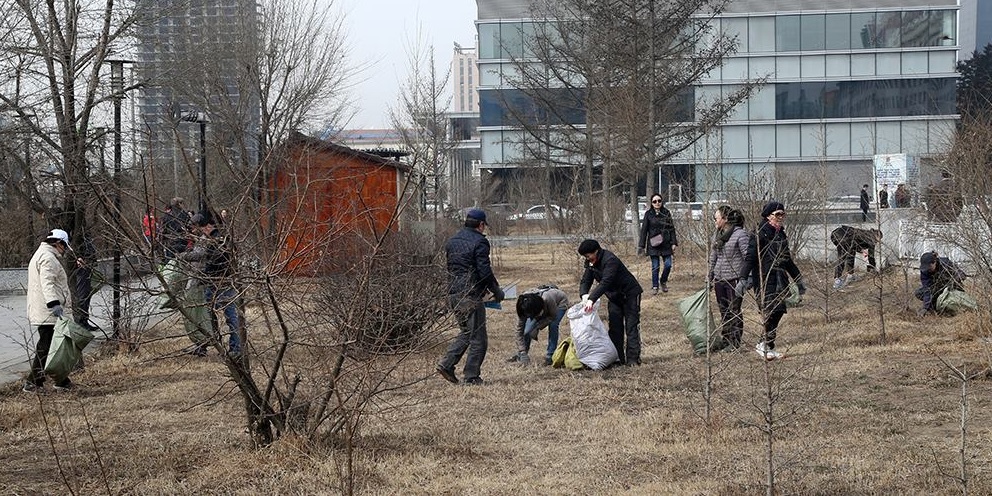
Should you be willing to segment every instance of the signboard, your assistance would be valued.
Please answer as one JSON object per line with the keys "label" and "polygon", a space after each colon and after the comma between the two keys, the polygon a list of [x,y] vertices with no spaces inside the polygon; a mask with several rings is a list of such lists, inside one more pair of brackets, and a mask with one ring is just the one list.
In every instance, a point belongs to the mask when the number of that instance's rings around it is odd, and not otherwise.
{"label": "signboard", "polygon": [[915,196],[919,175],[919,165],[915,157],[907,154],[879,154],[874,156],[873,162],[874,178],[874,186],[872,197],[876,198],[879,191],[886,185],[891,203],[895,190],[899,184],[905,184],[907,189]]}

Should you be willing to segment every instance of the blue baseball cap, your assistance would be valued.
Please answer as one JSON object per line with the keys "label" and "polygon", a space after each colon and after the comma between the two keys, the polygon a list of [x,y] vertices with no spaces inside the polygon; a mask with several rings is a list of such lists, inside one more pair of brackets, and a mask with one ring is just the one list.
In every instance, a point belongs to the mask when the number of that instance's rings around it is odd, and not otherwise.
{"label": "blue baseball cap", "polygon": [[468,210],[466,214],[466,218],[476,219],[482,222],[486,222],[486,214],[482,209],[473,208]]}

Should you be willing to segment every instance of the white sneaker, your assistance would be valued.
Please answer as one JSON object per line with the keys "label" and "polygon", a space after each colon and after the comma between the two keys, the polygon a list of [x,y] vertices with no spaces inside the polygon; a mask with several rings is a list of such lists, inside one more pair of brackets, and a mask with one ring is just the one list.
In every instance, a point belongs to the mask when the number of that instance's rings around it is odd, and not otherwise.
{"label": "white sneaker", "polygon": [[836,278],[834,283],[833,285],[833,289],[839,289],[843,287],[844,285],[844,281],[840,278]]}
{"label": "white sneaker", "polygon": [[763,358],[767,360],[774,360],[782,358],[782,354],[772,349],[767,349],[765,342],[759,342],[755,348],[756,352]]}
{"label": "white sneaker", "polygon": [[859,280],[857,276],[854,274],[849,274],[846,280],[846,284],[851,284]]}

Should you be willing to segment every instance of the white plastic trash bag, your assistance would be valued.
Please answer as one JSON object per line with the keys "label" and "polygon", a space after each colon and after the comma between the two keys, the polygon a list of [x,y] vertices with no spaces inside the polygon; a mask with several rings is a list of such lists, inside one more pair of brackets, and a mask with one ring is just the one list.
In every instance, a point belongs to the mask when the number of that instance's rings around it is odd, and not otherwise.
{"label": "white plastic trash bag", "polygon": [[598,314],[599,300],[594,304],[593,311],[585,313],[582,302],[574,305],[567,311],[573,343],[579,360],[588,367],[594,370],[600,370],[615,363],[618,359],[618,353],[609,337],[607,329]]}

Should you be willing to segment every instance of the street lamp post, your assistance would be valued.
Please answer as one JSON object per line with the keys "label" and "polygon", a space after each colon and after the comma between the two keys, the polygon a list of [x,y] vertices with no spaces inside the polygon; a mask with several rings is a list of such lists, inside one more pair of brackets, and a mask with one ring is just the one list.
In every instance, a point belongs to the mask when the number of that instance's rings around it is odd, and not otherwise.
{"label": "street lamp post", "polygon": [[199,124],[199,142],[200,146],[199,153],[199,211],[206,212],[206,142],[205,138],[206,130],[206,124],[210,121],[205,112],[191,112],[180,113],[178,122],[194,122]]}
{"label": "street lamp post", "polygon": [[[124,94],[124,64],[130,62],[123,60],[108,60],[111,71],[110,85],[113,94],[114,112],[114,182],[115,186],[114,201],[114,218],[120,227],[120,200],[121,148],[121,105]],[[113,337],[120,337],[121,297],[121,247],[120,240],[116,238],[113,259],[113,298],[112,319]]]}

